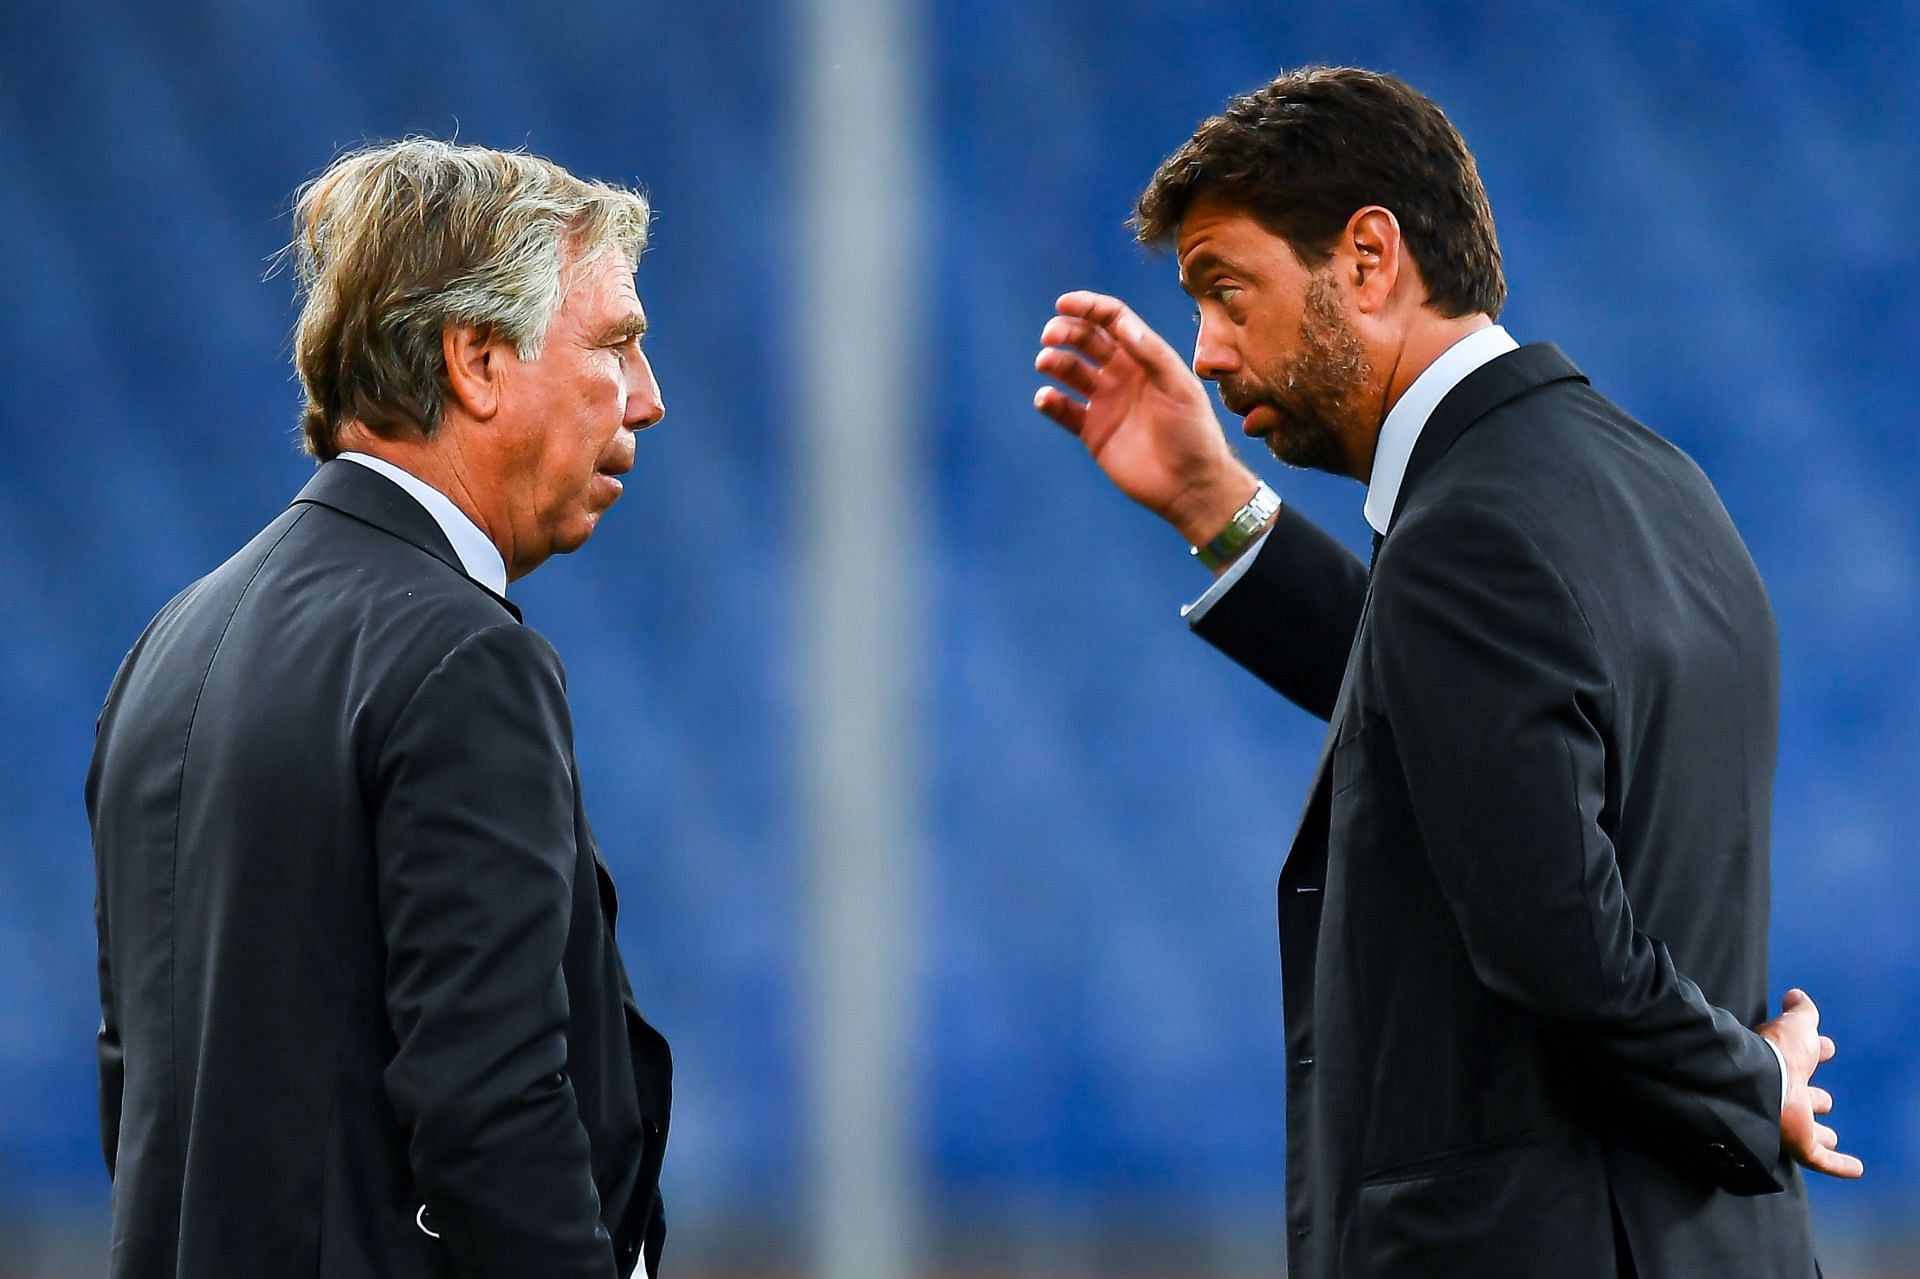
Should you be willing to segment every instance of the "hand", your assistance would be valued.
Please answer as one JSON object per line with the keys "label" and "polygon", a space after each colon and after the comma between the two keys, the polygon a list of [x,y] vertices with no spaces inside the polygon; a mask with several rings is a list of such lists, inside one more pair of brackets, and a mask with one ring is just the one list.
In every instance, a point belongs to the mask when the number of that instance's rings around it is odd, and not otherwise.
{"label": "hand", "polygon": [[1057,315],[1045,325],[1034,367],[1083,398],[1083,403],[1052,385],[1035,392],[1034,407],[1079,438],[1105,473],[1123,493],[1172,523],[1190,544],[1203,544],[1219,534],[1257,489],[1257,479],[1228,446],[1205,389],[1174,349],[1117,298],[1078,290],[1057,299]]}
{"label": "hand", "polygon": [[1785,993],[1781,1016],[1756,1028],[1756,1032],[1780,1049],[1787,1072],[1786,1099],[1781,1112],[1780,1125],[1783,1150],[1807,1168],[1836,1177],[1857,1178],[1865,1171],[1859,1158],[1838,1152],[1836,1131],[1814,1119],[1831,1111],[1833,1102],[1829,1092],[1809,1082],[1817,1066],[1835,1056],[1834,1040],[1818,1032],[1819,1013],[1808,994],[1796,988]]}

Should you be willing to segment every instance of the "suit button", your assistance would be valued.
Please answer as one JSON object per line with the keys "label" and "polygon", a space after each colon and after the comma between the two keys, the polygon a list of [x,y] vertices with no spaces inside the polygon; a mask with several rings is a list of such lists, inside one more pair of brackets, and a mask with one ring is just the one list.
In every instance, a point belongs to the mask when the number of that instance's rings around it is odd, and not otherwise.
{"label": "suit button", "polygon": [[1301,1069],[1311,1068],[1314,1064],[1315,1059],[1311,1057],[1303,1057],[1298,1059],[1293,1063],[1296,1068]]}
{"label": "suit button", "polygon": [[422,1203],[416,1214],[416,1224],[423,1233],[436,1239],[441,1238],[440,1233],[431,1227],[426,1207]]}

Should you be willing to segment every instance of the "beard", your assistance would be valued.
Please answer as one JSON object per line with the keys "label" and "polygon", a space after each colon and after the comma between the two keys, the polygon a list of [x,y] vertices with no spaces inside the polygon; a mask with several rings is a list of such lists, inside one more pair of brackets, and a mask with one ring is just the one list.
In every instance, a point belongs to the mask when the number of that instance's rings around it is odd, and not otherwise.
{"label": "beard", "polygon": [[1222,385],[1223,396],[1233,406],[1269,407],[1280,421],[1263,435],[1274,458],[1292,467],[1353,475],[1349,443],[1361,434],[1355,404],[1370,381],[1372,370],[1359,340],[1340,309],[1331,272],[1317,273],[1308,285],[1300,327],[1298,351],[1271,368],[1254,370],[1251,376]]}

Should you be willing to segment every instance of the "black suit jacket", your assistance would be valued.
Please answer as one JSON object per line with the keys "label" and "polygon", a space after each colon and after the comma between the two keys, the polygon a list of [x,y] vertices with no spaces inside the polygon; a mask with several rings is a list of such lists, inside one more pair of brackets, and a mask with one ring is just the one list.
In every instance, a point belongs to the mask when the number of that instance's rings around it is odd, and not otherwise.
{"label": "black suit jacket", "polygon": [[1289,1273],[1299,1276],[1591,1276],[1812,1276],[1810,1225],[1799,1170],[1779,1152],[1779,1065],[1750,1027],[1766,1015],[1770,799],[1777,735],[1777,646],[1771,611],[1754,564],[1707,480],[1688,458],[1599,396],[1556,348],[1538,344],[1504,355],[1471,374],[1440,403],[1418,441],[1373,575],[1301,516],[1286,509],[1244,578],[1197,623],[1201,634],[1282,693],[1331,722],[1304,816],[1280,876],[1278,902],[1288,1054]]}
{"label": "black suit jacket", "polygon": [[581,804],[561,662],[511,606],[467,577],[434,520],[394,483],[349,461],[324,464],[292,505],[233,558],[167,604],[126,658],[104,703],[87,788],[98,884],[102,1136],[113,1187],[112,1276],[513,1277],[626,1275],[643,1246],[656,1259],[664,1228],[656,1192],[671,1093],[668,1049],[637,1012],[614,940],[615,896]]}

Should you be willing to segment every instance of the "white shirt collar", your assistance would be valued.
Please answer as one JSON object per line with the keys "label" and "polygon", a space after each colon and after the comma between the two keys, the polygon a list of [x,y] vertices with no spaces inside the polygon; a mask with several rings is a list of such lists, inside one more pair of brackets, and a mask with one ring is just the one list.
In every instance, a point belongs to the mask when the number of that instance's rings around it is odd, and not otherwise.
{"label": "white shirt collar", "polygon": [[448,539],[468,576],[496,594],[505,597],[507,578],[504,560],[498,549],[480,528],[447,496],[405,470],[383,459],[363,453],[349,451],[338,454],[339,459],[355,462],[391,480],[416,500],[436,522]]}
{"label": "white shirt collar", "polygon": [[1410,456],[1431,414],[1445,396],[1471,373],[1499,356],[1518,348],[1518,344],[1501,325],[1493,324],[1460,338],[1421,373],[1389,411],[1379,434],[1364,511],[1367,521],[1376,532],[1384,534],[1392,517]]}

